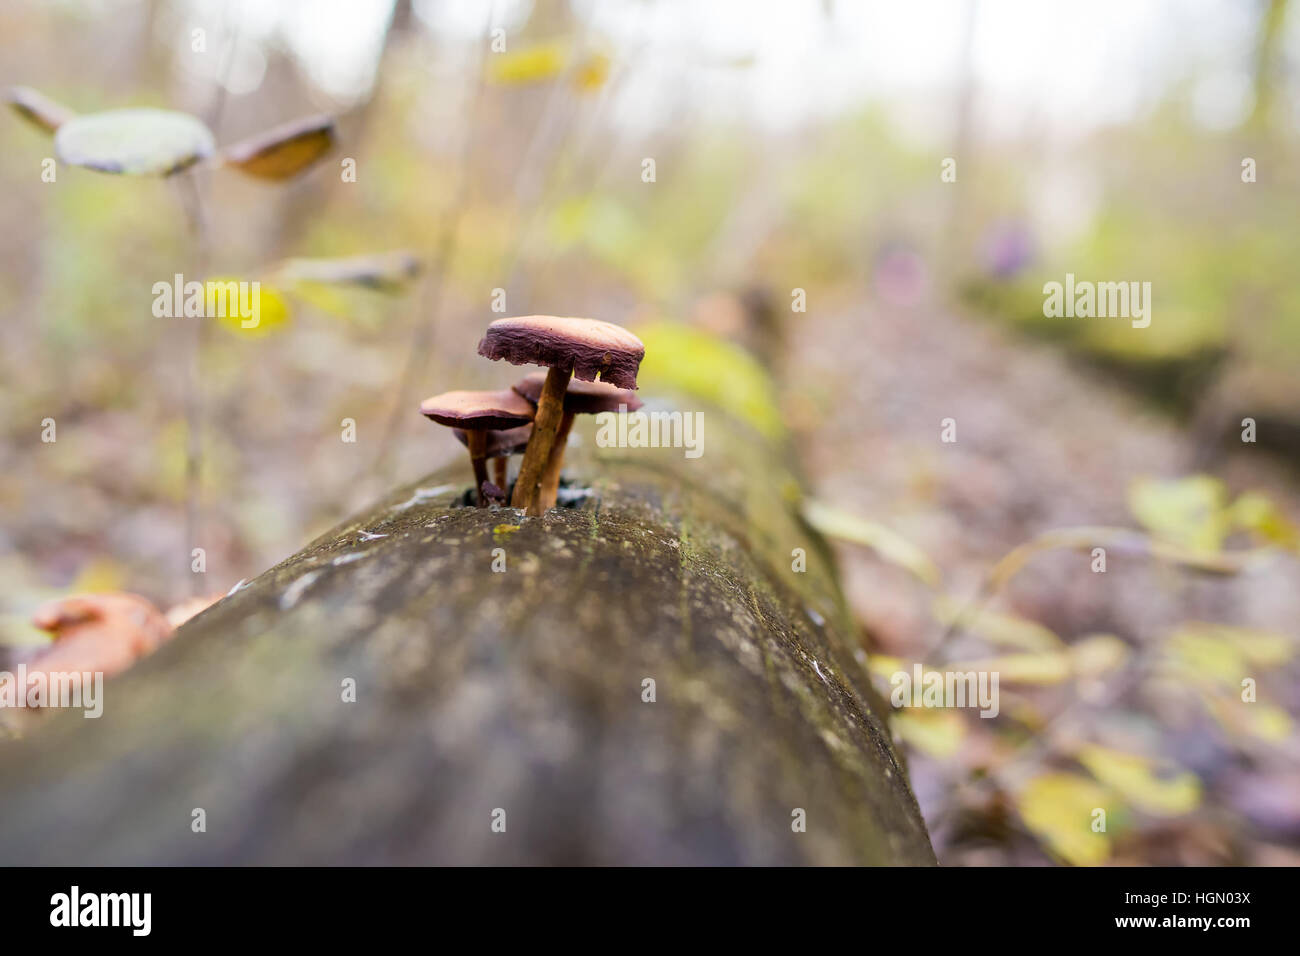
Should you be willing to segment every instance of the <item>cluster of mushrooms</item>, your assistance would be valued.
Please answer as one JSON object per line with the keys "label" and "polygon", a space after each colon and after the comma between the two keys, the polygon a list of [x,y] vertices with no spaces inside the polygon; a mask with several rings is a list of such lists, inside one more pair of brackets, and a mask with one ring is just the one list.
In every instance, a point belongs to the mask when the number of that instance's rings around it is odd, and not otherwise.
{"label": "cluster of mushrooms", "polygon": [[[457,438],[468,448],[475,478],[475,497],[478,507],[504,503],[509,492],[510,506],[535,516],[556,505],[566,446],[575,415],[638,410],[642,404],[635,396],[636,377],[645,349],[640,339],[618,325],[594,319],[545,316],[502,318],[491,323],[478,346],[479,354],[492,360],[504,360],[515,365],[540,365],[548,370],[531,374],[503,391],[450,391],[424,400],[420,412],[437,423],[452,428]],[[510,455],[523,451],[523,458],[511,492],[508,480]],[[488,461],[494,469],[489,480]]]}

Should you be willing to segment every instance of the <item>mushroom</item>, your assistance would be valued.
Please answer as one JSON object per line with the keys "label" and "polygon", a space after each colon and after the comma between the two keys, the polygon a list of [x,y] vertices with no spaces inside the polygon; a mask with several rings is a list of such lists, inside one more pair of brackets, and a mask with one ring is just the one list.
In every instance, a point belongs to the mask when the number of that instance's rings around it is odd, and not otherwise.
{"label": "mushroom", "polygon": [[[539,494],[541,510],[545,510],[555,506],[568,436],[576,414],[594,414],[606,412],[634,411],[642,407],[642,403],[631,390],[622,389],[603,381],[588,382],[570,381],[563,402],[563,412],[552,449],[542,474]],[[533,403],[538,402],[548,373],[531,373],[511,388]]]}
{"label": "mushroom", "polygon": [[599,379],[620,388],[636,389],[636,374],[645,351],[642,341],[620,326],[594,319],[542,316],[499,319],[491,323],[478,346],[479,354],[493,360],[504,359],[513,364],[535,364],[549,368],[538,399],[533,435],[528,444],[510,503],[530,515],[541,515],[539,484],[563,417],[563,400],[571,375],[584,382]]}
{"label": "mushroom", "polygon": [[[504,430],[486,431],[486,457],[493,465],[492,483],[504,491],[508,486],[508,464],[510,455],[524,451],[534,428],[531,424]],[[468,448],[469,442],[469,432],[461,428],[454,428],[453,433],[457,440]]]}
{"label": "mushroom", "polygon": [[486,502],[480,489],[488,479],[486,466],[487,452],[487,436],[489,431],[510,429],[534,420],[533,406],[516,393],[509,389],[498,391],[452,391],[426,399],[421,405],[421,413],[444,426],[463,429],[467,432],[467,443],[475,477],[475,497],[479,507],[486,507]]}

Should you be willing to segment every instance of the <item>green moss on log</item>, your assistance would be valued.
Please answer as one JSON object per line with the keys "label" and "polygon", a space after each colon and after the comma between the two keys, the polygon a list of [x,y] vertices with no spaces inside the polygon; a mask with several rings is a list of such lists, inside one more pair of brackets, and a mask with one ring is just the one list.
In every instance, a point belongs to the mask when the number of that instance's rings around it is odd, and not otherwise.
{"label": "green moss on log", "polygon": [[[245,586],[189,623],[158,653],[107,685],[102,719],[51,713],[21,740],[0,745],[0,858],[7,863],[736,863],[914,864],[934,862],[928,838],[869,685],[824,544],[797,517],[794,479],[767,445],[741,427],[714,427],[702,458],[687,461],[678,449],[621,450],[609,455],[573,450],[569,476],[591,484],[582,500],[539,517],[459,506],[470,481],[467,465],[402,489]],[[807,573],[790,570],[795,547],[807,551]],[[194,809],[206,814],[206,833],[192,832]],[[355,679],[356,703],[343,702],[342,685]],[[792,829],[795,809],[806,811],[806,833]],[[491,829],[497,809],[505,810],[505,833]],[[643,701],[644,680],[655,681],[655,702]]]}

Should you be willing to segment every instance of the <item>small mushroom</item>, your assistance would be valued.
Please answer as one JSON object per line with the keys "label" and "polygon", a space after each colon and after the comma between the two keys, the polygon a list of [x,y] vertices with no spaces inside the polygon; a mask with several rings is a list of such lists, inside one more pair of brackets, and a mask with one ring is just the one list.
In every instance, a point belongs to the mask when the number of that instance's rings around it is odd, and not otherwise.
{"label": "small mushroom", "polygon": [[[542,474],[539,493],[541,510],[545,510],[555,506],[568,436],[576,414],[595,414],[603,412],[635,411],[644,405],[631,390],[622,389],[602,381],[591,382],[571,381],[564,396],[563,413],[552,450]],[[541,372],[530,374],[511,388],[535,404],[539,400],[547,375]]]}
{"label": "small mushroom", "polygon": [[[534,428],[530,423],[519,427],[503,430],[494,430],[486,432],[486,458],[491,461],[493,469],[492,480],[493,484],[502,490],[508,487],[508,464],[510,455],[524,451]],[[468,448],[469,442],[469,432],[461,428],[453,428],[453,435]]]}
{"label": "small mushroom", "polygon": [[467,443],[475,477],[475,496],[479,507],[486,507],[486,502],[480,488],[488,479],[486,465],[488,432],[496,430],[505,430],[526,424],[533,420],[534,412],[533,406],[511,389],[497,391],[452,391],[426,399],[421,405],[421,413],[444,426],[462,429],[467,432]]}
{"label": "small mushroom", "polygon": [[503,359],[515,365],[532,364],[550,368],[538,398],[533,434],[525,453],[512,496],[512,505],[536,516],[542,513],[540,487],[542,475],[553,448],[563,415],[563,400],[571,376],[586,382],[600,380],[620,388],[636,389],[636,374],[645,351],[642,341],[620,326],[594,319],[545,316],[528,316],[492,321],[478,347],[479,354],[493,360]]}

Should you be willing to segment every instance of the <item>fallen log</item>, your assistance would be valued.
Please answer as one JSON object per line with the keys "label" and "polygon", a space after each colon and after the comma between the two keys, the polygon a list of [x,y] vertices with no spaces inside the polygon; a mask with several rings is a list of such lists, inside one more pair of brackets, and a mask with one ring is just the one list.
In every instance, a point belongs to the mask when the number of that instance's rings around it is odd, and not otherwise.
{"label": "fallen log", "polygon": [[707,455],[690,460],[678,449],[595,449],[572,449],[567,472],[586,485],[562,488],[561,506],[535,519],[509,509],[469,508],[470,468],[461,465],[399,490],[185,623],[171,642],[105,686],[103,717],[89,720],[70,710],[41,715],[19,740],[0,742],[0,863],[43,864],[926,864],[935,858],[868,678],[824,543],[798,517],[797,486],[779,451],[740,424],[711,427]]}

